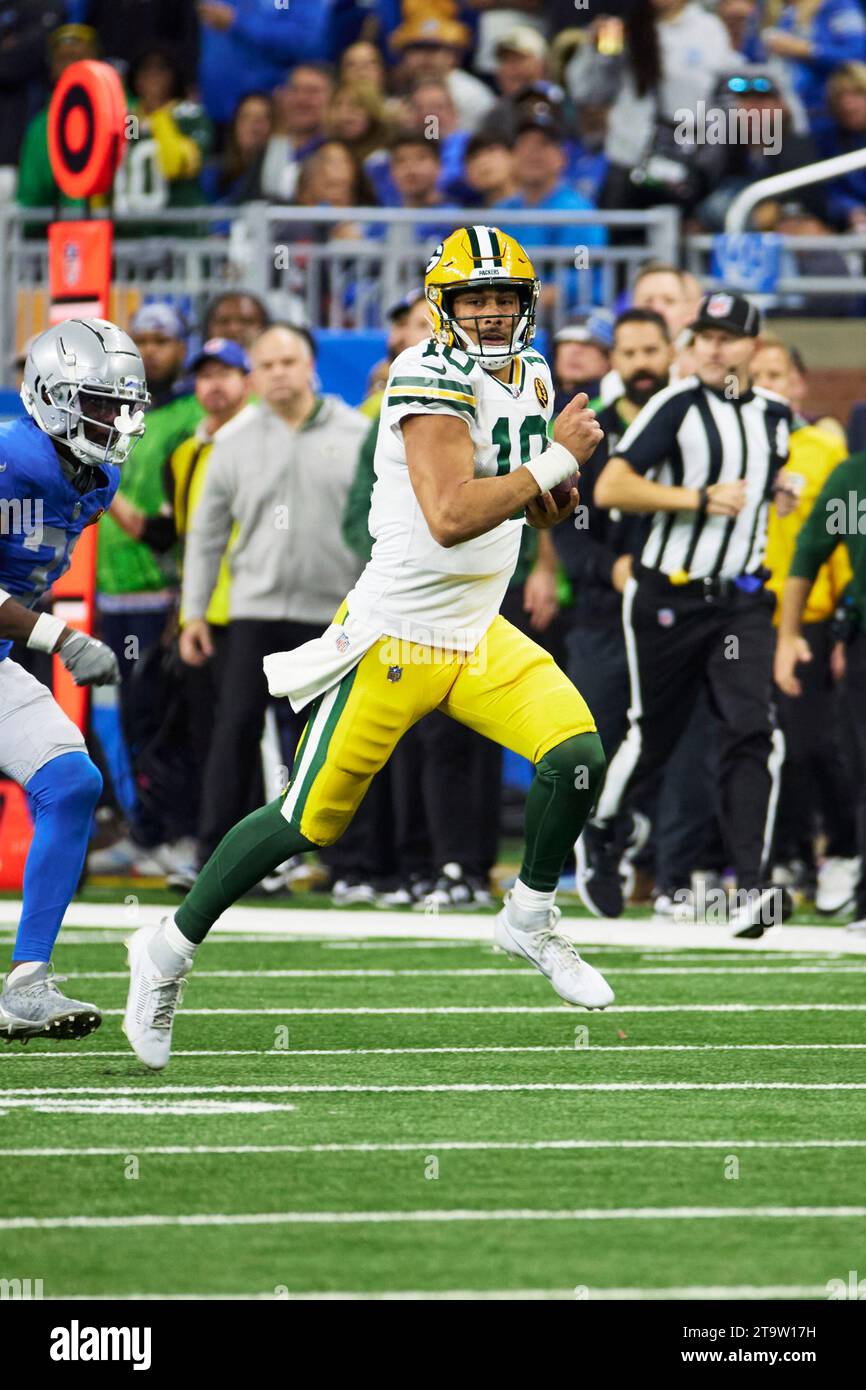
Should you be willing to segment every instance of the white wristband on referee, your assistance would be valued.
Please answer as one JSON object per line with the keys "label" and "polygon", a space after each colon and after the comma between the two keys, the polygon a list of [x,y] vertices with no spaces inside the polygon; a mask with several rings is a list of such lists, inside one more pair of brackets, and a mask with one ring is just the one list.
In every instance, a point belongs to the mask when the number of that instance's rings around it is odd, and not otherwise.
{"label": "white wristband on referee", "polygon": [[48,653],[52,652],[61,634],[66,626],[62,619],[47,613],[41,613],[38,618],[27,640],[27,647]]}
{"label": "white wristband on referee", "polygon": [[571,452],[560,443],[553,441],[541,455],[524,464],[537,481],[542,492],[548,491],[554,486],[578,471],[578,464]]}

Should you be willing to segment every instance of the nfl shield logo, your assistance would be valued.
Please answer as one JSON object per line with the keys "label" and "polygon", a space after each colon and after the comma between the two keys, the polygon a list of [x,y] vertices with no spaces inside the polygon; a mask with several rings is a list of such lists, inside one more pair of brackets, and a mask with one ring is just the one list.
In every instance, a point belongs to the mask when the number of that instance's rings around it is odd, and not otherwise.
{"label": "nfl shield logo", "polygon": [[657,615],[659,624],[664,628],[669,628],[673,626],[675,621],[675,615],[673,610],[669,608],[664,608],[659,610]]}
{"label": "nfl shield logo", "polygon": [[349,646],[349,638],[345,632],[341,632],[337,637],[335,641],[336,648],[341,653],[345,652]]}
{"label": "nfl shield logo", "polygon": [[726,318],[730,313],[733,306],[733,301],[730,295],[724,294],[715,294],[710,299],[707,305],[706,312],[709,317],[716,318]]}
{"label": "nfl shield logo", "polygon": [[397,665],[393,665],[388,668],[387,675],[388,682],[396,683],[401,679],[403,672],[402,666]]}

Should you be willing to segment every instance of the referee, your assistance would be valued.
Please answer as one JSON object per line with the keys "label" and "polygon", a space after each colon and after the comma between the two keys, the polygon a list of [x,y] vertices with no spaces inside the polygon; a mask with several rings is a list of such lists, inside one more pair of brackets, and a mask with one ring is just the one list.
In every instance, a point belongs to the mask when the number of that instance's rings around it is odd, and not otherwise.
{"label": "referee", "polygon": [[690,717],[703,684],[720,723],[720,811],[727,852],[737,874],[740,906],[731,918],[738,935],[761,936],[765,923],[782,920],[791,902],[769,886],[766,877],[784,743],[774,727],[771,700],[774,596],[763,588],[767,514],[777,472],[787,458],[792,412],[782,398],[751,386],[749,369],[760,325],[759,311],[747,298],[731,293],[712,293],[702,300],[693,326],[695,374],[657,393],[627,430],[596,483],[595,498],[601,506],[652,515],[649,533],[624,593],[622,613],[628,659],[631,701],[628,732],[612,757],[595,816],[578,844],[578,886],[585,905],[598,916],[619,917],[624,906],[619,863],[637,805],[642,811]]}

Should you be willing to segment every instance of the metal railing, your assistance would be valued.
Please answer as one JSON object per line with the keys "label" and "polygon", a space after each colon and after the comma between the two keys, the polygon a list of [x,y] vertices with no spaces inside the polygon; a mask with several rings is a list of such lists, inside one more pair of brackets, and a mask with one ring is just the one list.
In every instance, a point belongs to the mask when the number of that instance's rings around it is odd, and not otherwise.
{"label": "metal railing", "polygon": [[[707,287],[719,283],[712,275],[713,236],[693,235],[680,240],[680,214],[670,206],[639,212],[436,208],[427,210],[372,208],[326,209],[251,203],[235,209],[205,207],[146,214],[117,216],[112,286],[112,312],[124,324],[141,299],[166,297],[186,306],[200,323],[205,302],[222,289],[245,288],[265,299],[274,314],[317,327],[343,330],[383,328],[388,308],[421,281],[431,252],[446,230],[487,218],[515,232],[528,225],[569,230],[565,245],[535,245],[529,249],[544,288],[542,322],[554,330],[573,313],[599,303],[612,307],[632,280],[636,266],[650,259],[686,265]],[[11,363],[16,347],[47,324],[48,250],[45,231],[53,212],[0,206],[0,382],[11,385]],[[855,313],[866,296],[866,235],[845,234],[822,237],[781,237],[781,270],[771,296],[756,296],[763,307],[821,312],[821,302],[844,300]],[[582,258],[581,229],[601,225],[607,228],[613,244],[589,247]],[[838,274],[809,270],[809,253],[831,251],[838,255]],[[329,236],[331,228],[352,225],[357,235]]]}
{"label": "metal railing", "polygon": [[[429,257],[442,236],[455,227],[488,219],[515,231],[527,225],[550,227],[558,243],[567,227],[566,244],[533,245],[530,252],[544,287],[544,323],[555,330],[571,314],[599,303],[613,304],[631,280],[637,266],[648,259],[676,261],[679,233],[679,214],[668,206],[643,212],[554,211],[442,208],[418,210],[361,207],[333,209],[250,203],[236,209],[209,207],[117,216],[112,286],[115,317],[122,322],[141,297],[168,297],[187,304],[198,317],[207,299],[221,290],[241,286],[265,299],[274,313],[320,327],[352,330],[384,327],[388,308],[422,280]],[[0,207],[0,371],[8,384],[15,346],[44,326],[48,291],[48,248],[44,230],[53,217],[52,211]],[[602,225],[615,234],[614,245],[583,247],[582,229]],[[341,225],[356,234],[334,238],[329,231]]]}
{"label": "metal railing", "polygon": [[765,199],[841,176],[852,171],[866,167],[866,149],[861,149],[816,162],[759,180],[743,189],[735,196],[727,210],[725,220],[725,231],[730,234],[742,233],[746,228],[749,216],[756,206]]}
{"label": "metal railing", "polygon": [[[829,313],[828,302],[845,302],[847,313],[862,313],[862,307],[855,301],[866,300],[866,235],[853,233],[815,236],[780,236],[780,272],[770,294],[748,292],[760,307],[771,310],[799,310],[805,308],[814,316]],[[684,243],[683,263],[708,289],[724,283],[713,275],[712,266],[715,241],[711,234],[687,236]],[[810,267],[817,252],[824,260],[830,251],[838,258],[838,273],[819,273]]]}

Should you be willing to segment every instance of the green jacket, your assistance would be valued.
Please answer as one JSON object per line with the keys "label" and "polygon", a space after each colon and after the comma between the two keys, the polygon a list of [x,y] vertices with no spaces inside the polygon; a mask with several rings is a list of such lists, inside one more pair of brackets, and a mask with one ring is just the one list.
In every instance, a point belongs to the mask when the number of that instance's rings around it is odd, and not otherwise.
{"label": "green jacket", "polygon": [[829,476],[799,534],[789,576],[814,580],[820,569],[840,543],[846,545],[853,573],[847,592],[861,625],[866,625],[866,452],[852,456],[837,466]]}
{"label": "green jacket", "polygon": [[[120,493],[147,515],[156,515],[166,500],[163,481],[164,464],[181,442],[193,434],[204,413],[194,395],[186,395],[148,414],[145,435],[133,450],[122,471]],[[108,514],[99,524],[97,559],[97,591],[104,594],[123,594],[162,590],[178,582],[178,556],[176,548],[158,556],[145,544],[130,537]]]}
{"label": "green jacket", "polygon": [[[16,200],[20,206],[52,208],[59,194],[60,207],[73,209],[80,214],[84,212],[85,200],[74,200],[59,192],[50,164],[48,148],[48,107],[44,107],[30,122],[25,131],[19,161]],[[44,228],[39,234],[44,236]]]}
{"label": "green jacket", "polygon": [[[374,461],[380,417],[376,416],[362,444],[354,477],[348,494],[342,521],[342,539],[349,549],[366,562],[372,557],[373,540],[368,529],[368,521],[375,476]],[[537,558],[538,548],[538,531],[528,526],[523,531],[517,565],[509,586],[511,588],[524,583]]]}
{"label": "green jacket", "polygon": [[[192,176],[166,180],[159,171],[156,142],[151,132],[151,121],[144,116],[141,121],[137,139],[131,139],[114,184],[115,208],[120,211],[150,210],[200,206],[204,201],[200,170]],[[85,200],[73,200],[60,193],[51,168],[48,147],[48,106],[32,119],[25,132],[19,164],[16,200],[23,207],[53,207],[59,194],[59,205],[84,214]],[[203,162],[213,145],[213,128],[202,108],[193,102],[177,102],[170,113],[178,133],[197,144]],[[120,235],[142,235],[163,230],[152,225],[126,224]],[[129,99],[130,116],[137,116],[137,102]],[[178,225],[177,235],[190,234],[190,229]]]}

